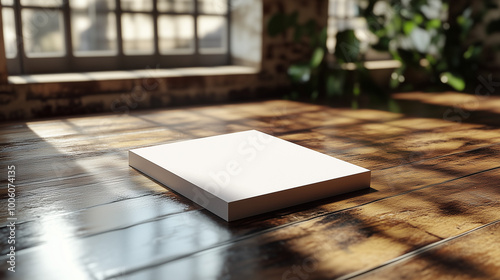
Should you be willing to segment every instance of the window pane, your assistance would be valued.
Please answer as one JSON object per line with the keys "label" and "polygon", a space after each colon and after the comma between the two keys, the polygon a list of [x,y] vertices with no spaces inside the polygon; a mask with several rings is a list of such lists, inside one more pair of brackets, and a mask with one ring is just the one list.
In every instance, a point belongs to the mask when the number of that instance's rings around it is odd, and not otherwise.
{"label": "window pane", "polygon": [[136,14],[124,13],[121,20],[122,24],[122,28],[123,48],[125,54],[152,54],[154,51],[154,38],[153,19],[151,15],[143,14]]}
{"label": "window pane", "polygon": [[112,55],[117,53],[116,28],[116,14],[108,11],[114,8],[114,0],[101,1],[83,0],[74,0],[70,2],[71,6],[71,20],[73,47],[76,56],[85,56]]}
{"label": "window pane", "polygon": [[191,16],[180,16],[160,15],[158,19],[159,50],[161,54],[170,53],[182,52],[193,53],[194,51],[194,18]]}
{"label": "window pane", "polygon": [[6,56],[8,58],[14,58],[17,54],[17,49],[16,36],[14,16],[14,12],[12,8],[2,8],[3,25],[4,41]]}
{"label": "window pane", "polygon": [[75,55],[79,56],[100,55],[112,55],[117,53],[116,28],[116,17],[114,13],[102,12],[98,12],[94,9],[89,9],[87,13],[79,11],[72,11],[71,20],[73,47]]}
{"label": "window pane", "polygon": [[226,26],[226,18],[219,16],[198,16],[198,35],[200,50],[202,52],[211,52],[209,53],[217,52],[217,53],[226,51],[226,33],[227,35]]}
{"label": "window pane", "polygon": [[111,10],[115,9],[115,0],[97,0],[99,1],[91,0],[71,0],[70,3],[71,9],[85,10],[88,9],[95,9],[98,11]]}
{"label": "window pane", "polygon": [[135,11],[152,11],[153,5],[153,0],[139,0],[141,1],[135,0],[121,0],[121,8],[122,10]]}
{"label": "window pane", "polygon": [[12,6],[14,2],[13,0],[1,0],[1,4],[4,6]]}
{"label": "window pane", "polygon": [[194,12],[194,1],[192,0],[158,0],[157,5],[157,7],[158,11],[163,12],[173,12],[186,13],[190,13]]}
{"label": "window pane", "polygon": [[354,17],[358,15],[358,3],[357,1],[345,0],[330,0],[329,3],[329,15],[335,17],[339,18]]}
{"label": "window pane", "polygon": [[198,0],[198,8],[200,13],[206,13],[225,14],[227,11],[227,0]]}
{"label": "window pane", "polygon": [[37,0],[21,0],[21,5],[37,6],[44,7],[52,7],[61,6],[63,2],[63,0],[47,0],[43,1]]}
{"label": "window pane", "polygon": [[22,12],[23,38],[25,51],[27,56],[35,57],[38,56],[64,56],[65,52],[63,22],[62,13],[55,10],[43,9],[23,9]]}

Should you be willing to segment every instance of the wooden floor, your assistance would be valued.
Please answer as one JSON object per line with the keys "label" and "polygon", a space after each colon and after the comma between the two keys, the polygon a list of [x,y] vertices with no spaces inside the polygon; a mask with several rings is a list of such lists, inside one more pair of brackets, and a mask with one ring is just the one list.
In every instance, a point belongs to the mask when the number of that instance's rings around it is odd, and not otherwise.
{"label": "wooden floor", "polygon": [[[406,114],[364,109],[360,110],[336,109],[281,100],[229,105],[136,112],[126,115],[115,114],[77,117],[19,123],[0,123],[1,198],[0,203],[1,279],[289,279],[500,279],[500,98],[449,93],[439,94],[413,94],[396,95]],[[244,130],[257,129],[372,170],[372,189],[303,205],[230,223],[226,222],[129,167],[127,153],[129,149]],[[8,212],[8,168],[15,165],[15,211],[11,217]],[[15,221],[15,272],[8,271],[9,237],[12,233],[8,224]]]}

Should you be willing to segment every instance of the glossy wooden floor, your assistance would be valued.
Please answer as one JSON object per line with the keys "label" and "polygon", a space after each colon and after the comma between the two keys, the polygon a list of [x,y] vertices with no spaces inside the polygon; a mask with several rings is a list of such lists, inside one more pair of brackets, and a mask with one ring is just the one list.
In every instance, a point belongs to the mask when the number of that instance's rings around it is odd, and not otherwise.
{"label": "glossy wooden floor", "polygon": [[[1,196],[0,205],[1,279],[294,279],[500,279],[500,98],[457,94],[413,94],[397,95],[406,114],[364,109],[355,111],[279,100],[240,104],[137,112],[126,115],[115,114],[77,117],[21,123],[0,124]],[[243,130],[257,129],[372,170],[371,190],[327,199],[231,223],[227,223],[128,166],[127,150],[134,148]],[[7,205],[7,169],[9,165],[16,165],[16,273],[8,272],[9,235]]]}

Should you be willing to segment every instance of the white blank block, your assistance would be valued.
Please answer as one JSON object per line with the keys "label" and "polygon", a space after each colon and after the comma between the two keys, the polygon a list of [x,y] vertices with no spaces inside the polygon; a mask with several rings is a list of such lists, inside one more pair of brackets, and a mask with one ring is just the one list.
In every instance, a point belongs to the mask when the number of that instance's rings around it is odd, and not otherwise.
{"label": "white blank block", "polygon": [[227,221],[231,221],[287,207],[348,192],[369,188],[371,172],[366,169],[264,133],[254,130],[246,131],[136,149],[129,151],[129,165],[160,182],[169,188],[181,194]]}

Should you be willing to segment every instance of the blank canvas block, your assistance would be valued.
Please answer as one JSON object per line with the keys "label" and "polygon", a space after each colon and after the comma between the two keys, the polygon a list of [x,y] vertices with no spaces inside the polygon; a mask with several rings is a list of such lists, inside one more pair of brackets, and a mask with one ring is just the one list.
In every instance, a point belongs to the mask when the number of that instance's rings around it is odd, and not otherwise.
{"label": "blank canvas block", "polygon": [[369,170],[301,146],[255,130],[246,131],[136,149],[129,151],[129,165],[160,182],[169,188],[181,194],[227,221],[231,221],[307,202],[369,187],[371,174]]}

